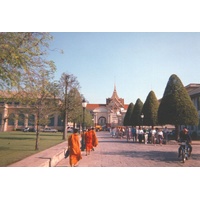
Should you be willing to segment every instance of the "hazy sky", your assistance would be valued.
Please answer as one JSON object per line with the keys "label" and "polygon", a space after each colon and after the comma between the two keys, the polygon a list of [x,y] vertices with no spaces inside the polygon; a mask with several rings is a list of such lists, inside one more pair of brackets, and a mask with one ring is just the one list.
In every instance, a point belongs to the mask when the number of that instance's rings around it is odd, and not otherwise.
{"label": "hazy sky", "polygon": [[173,74],[177,74],[185,86],[191,83],[200,83],[200,33],[154,33],[144,32],[140,33],[136,32],[129,33],[123,32],[78,32],[74,33],[70,32],[53,32],[54,40],[51,44],[51,48],[58,48],[63,50],[64,54],[52,52],[49,58],[55,61],[57,67],[56,78],[58,80],[63,72],[70,73],[77,77],[81,87],[81,92],[90,103],[105,103],[107,97],[111,97],[115,82],[119,97],[124,98],[126,104],[135,103],[139,97],[144,103],[147,96],[152,89],[158,98],[162,98],[168,79]]}

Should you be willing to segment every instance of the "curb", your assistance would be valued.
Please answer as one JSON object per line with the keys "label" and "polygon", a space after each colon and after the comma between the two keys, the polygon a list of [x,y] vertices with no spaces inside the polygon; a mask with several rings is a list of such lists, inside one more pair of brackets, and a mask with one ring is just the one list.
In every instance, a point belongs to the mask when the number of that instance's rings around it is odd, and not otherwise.
{"label": "curb", "polygon": [[63,159],[65,155],[65,151],[67,150],[67,141],[66,141],[57,145],[45,150],[30,156],[26,158],[12,164],[6,167],[52,167],[56,166],[58,162],[59,162]]}

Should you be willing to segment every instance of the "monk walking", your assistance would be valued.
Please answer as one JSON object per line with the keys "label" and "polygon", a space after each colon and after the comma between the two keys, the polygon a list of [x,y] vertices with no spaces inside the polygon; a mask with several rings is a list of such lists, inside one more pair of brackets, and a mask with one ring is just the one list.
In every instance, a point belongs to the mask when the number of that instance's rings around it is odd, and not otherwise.
{"label": "monk walking", "polygon": [[90,152],[93,147],[92,143],[93,135],[93,134],[90,128],[89,127],[88,132],[87,130],[85,134],[85,138],[86,152],[86,156],[90,154]]}
{"label": "monk walking", "polygon": [[75,129],[73,134],[70,135],[68,139],[68,146],[70,153],[69,158],[70,166],[73,167],[75,166],[80,159],[82,159],[80,145],[80,138],[78,134],[78,130],[76,129]]}
{"label": "monk walking", "polygon": [[93,147],[92,149],[94,152],[94,146],[95,148],[98,144],[98,141],[95,130],[94,129],[93,127],[91,131],[92,131],[92,143]]}

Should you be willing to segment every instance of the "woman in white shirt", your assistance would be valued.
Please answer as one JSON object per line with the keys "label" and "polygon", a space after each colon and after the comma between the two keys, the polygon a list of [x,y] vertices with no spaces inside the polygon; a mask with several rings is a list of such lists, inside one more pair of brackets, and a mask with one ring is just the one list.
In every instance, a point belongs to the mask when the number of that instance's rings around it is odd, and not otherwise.
{"label": "woman in white shirt", "polygon": [[142,143],[143,136],[144,132],[141,127],[139,127],[138,134],[139,143]]}
{"label": "woman in white shirt", "polygon": [[163,138],[163,133],[161,129],[159,129],[158,132],[158,140],[160,145],[162,145],[162,141],[164,137]]}
{"label": "woman in white shirt", "polygon": [[150,130],[151,134],[151,144],[155,144],[155,140],[156,136],[155,138],[156,134],[156,131],[154,127],[153,126],[151,132]]}

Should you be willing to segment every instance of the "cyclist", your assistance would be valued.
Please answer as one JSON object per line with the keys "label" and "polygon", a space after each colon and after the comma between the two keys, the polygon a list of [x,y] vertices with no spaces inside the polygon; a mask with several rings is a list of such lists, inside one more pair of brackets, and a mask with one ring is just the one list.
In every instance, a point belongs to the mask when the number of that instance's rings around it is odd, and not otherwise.
{"label": "cyclist", "polygon": [[[189,158],[191,156],[192,148],[191,144],[192,142],[191,136],[189,135],[188,130],[186,127],[181,131],[180,136],[180,142],[186,142],[188,146],[189,150]],[[181,153],[181,145],[178,150],[178,157],[180,157]]]}

